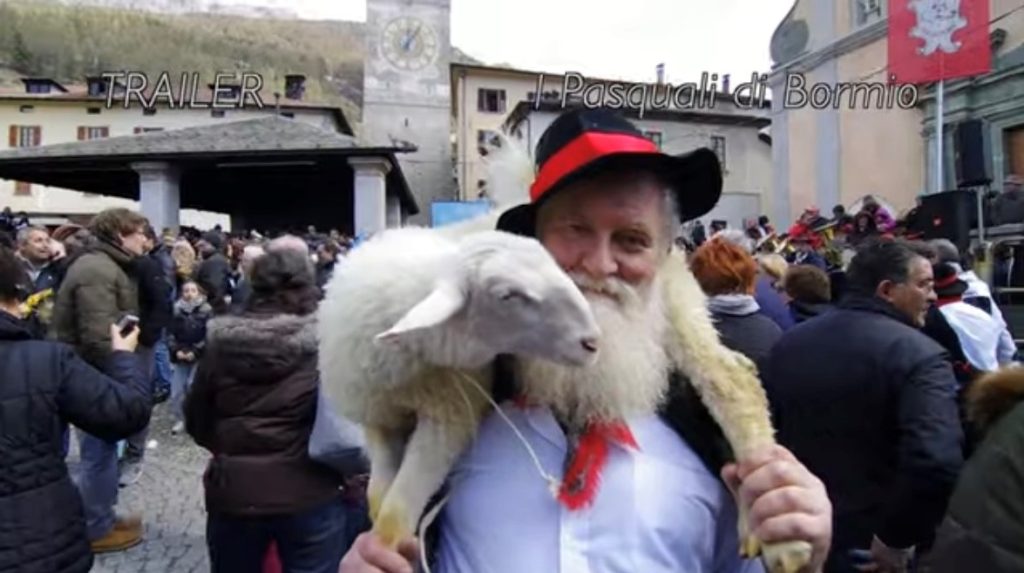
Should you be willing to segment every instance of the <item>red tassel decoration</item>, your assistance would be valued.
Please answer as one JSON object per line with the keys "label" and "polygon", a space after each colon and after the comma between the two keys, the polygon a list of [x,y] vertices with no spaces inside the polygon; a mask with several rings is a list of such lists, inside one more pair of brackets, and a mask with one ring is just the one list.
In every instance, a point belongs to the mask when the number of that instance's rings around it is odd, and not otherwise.
{"label": "red tassel decoration", "polygon": [[557,500],[569,509],[574,511],[592,505],[600,485],[602,472],[606,464],[611,441],[625,447],[640,449],[627,425],[621,422],[611,423],[588,424],[581,436],[564,476]]}

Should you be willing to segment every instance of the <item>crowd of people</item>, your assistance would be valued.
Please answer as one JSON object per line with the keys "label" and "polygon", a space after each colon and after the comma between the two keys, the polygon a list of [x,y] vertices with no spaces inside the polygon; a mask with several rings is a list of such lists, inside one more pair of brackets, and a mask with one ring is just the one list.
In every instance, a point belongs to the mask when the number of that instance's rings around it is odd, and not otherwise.
{"label": "crowd of people", "polygon": [[[211,562],[217,571],[245,571],[268,554],[253,554],[251,547],[274,539],[272,556],[294,570],[321,570],[325,562],[337,567],[341,554],[367,522],[358,476],[339,476],[308,459],[305,448],[316,407],[316,353],[306,330],[295,331],[293,346],[280,323],[295,314],[307,323],[337,262],[353,244],[336,230],[322,235],[310,226],[304,236],[289,233],[270,240],[256,233],[233,237],[217,228],[204,233],[185,228],[180,234],[157,233],[142,215],[123,208],[98,213],[88,227],[67,225],[50,230],[26,220],[0,229],[0,273],[3,283],[0,341],[34,341],[32,345],[4,346],[4,379],[18,382],[3,391],[18,398],[18,415],[0,420],[4,439],[18,434],[27,442],[0,448],[6,470],[19,472],[14,485],[27,493],[9,498],[25,510],[53,507],[34,520],[22,515],[26,527],[17,533],[18,559],[7,562],[7,541],[0,536],[0,570],[37,571],[88,571],[94,554],[126,550],[142,542],[145,527],[140,515],[115,515],[120,488],[133,486],[142,475],[152,406],[168,400],[175,422],[172,433],[187,432],[214,455],[204,479],[208,501]],[[74,434],[81,460],[72,484],[64,465]],[[247,394],[245,401],[187,398],[207,395],[218,384],[222,392]],[[123,331],[116,324],[126,316],[137,318],[137,328]],[[26,418],[45,411],[53,416],[35,423]],[[247,457],[255,466],[221,461]],[[235,347],[225,340],[242,335]],[[248,321],[244,328],[231,320]]]}
{"label": "crowd of people", "polygon": [[[133,548],[144,537],[142,518],[114,513],[120,484],[129,488],[145,468],[145,443],[153,405],[168,397],[176,426],[211,454],[202,479],[207,513],[206,538],[212,572],[249,573],[275,566],[286,572],[412,573],[421,561],[442,573],[542,571],[764,573],[764,563],[743,553],[739,522],[765,544],[801,542],[809,548],[803,573],[1021,571],[1024,561],[1024,372],[1000,307],[965,255],[948,241],[919,242],[887,235],[900,224],[874,201],[851,218],[837,209],[828,235],[816,210],[806,212],[780,243],[766,218],[744,230],[716,228],[705,236],[679,236],[681,224],[707,213],[721,192],[721,167],[709,149],[674,157],[663,155],[628,120],[601,110],[577,110],[560,115],[538,145],[539,172],[532,202],[504,213],[497,228],[538,239],[591,303],[602,332],[601,349],[591,367],[567,367],[511,356],[494,366],[494,396],[498,404],[439,492],[421,492],[441,504],[420,537],[387,547],[370,529],[365,470],[346,476],[310,458],[309,443],[318,405],[316,310],[338,262],[354,244],[336,232],[234,237],[220,230],[158,234],[142,215],[126,209],[103,211],[86,228],[18,226],[0,256],[0,512],[11,526],[0,529],[0,570],[71,573],[89,570],[93,554]],[[718,424],[675,364],[661,291],[670,265],[689,264],[722,345],[757,366],[779,442],[735,459]],[[549,473],[583,465],[592,503],[580,510],[560,506],[524,451],[523,441]],[[590,153],[559,154],[607,131],[618,137]],[[74,477],[65,465],[73,434],[82,460]],[[121,327],[125,315],[138,317],[138,327]]]}

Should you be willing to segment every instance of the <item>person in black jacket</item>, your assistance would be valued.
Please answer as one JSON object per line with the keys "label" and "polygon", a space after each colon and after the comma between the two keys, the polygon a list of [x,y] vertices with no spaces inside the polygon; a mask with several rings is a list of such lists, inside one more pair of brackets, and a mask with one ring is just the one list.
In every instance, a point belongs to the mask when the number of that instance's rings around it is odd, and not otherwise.
{"label": "person in black jacket", "polygon": [[35,339],[20,320],[16,281],[22,269],[10,250],[0,249],[0,403],[4,406],[0,421],[0,514],[3,524],[0,528],[0,570],[22,573],[83,573],[90,570],[93,559],[87,535],[81,497],[69,477],[62,450],[63,428],[69,423],[110,441],[121,439],[147,424],[150,413],[150,391],[132,353],[138,339],[138,328],[124,338],[111,326],[112,352],[107,366],[110,377],[91,367],[67,345]]}
{"label": "person in black jacket", "polygon": [[858,559],[875,562],[882,571],[903,571],[916,548],[931,541],[962,466],[962,433],[957,410],[957,384],[942,347],[920,332],[934,295],[931,264],[902,242],[889,240],[870,244],[857,253],[848,270],[848,295],[835,310],[789,330],[775,347],[762,374],[780,440],[826,484],[834,509],[834,537],[825,573],[852,572]]}
{"label": "person in black jacket", "polygon": [[818,267],[811,265],[793,265],[788,268],[782,282],[786,295],[790,299],[788,305],[795,323],[801,323],[825,313],[832,309],[831,286],[829,276]]}
{"label": "person in black jacket", "polygon": [[226,255],[226,244],[223,236],[216,232],[211,231],[203,236],[199,249],[204,259],[196,271],[195,279],[207,296],[208,301],[216,314],[225,314],[229,308],[228,298],[232,296],[231,279],[233,275],[232,266]]}
{"label": "person in black jacket", "polygon": [[[133,259],[133,273],[139,285],[140,332],[139,341],[139,353],[142,357],[144,370],[150,378],[155,378],[158,346],[163,343],[163,339],[172,319],[173,307],[172,293],[173,287],[159,261],[149,255],[155,246],[156,236],[151,226],[147,225],[145,231],[147,238],[145,248],[147,253]],[[141,476],[142,464],[149,432],[148,426],[128,438],[124,455],[120,465],[120,486],[134,484]],[[163,392],[163,383],[157,386]]]}

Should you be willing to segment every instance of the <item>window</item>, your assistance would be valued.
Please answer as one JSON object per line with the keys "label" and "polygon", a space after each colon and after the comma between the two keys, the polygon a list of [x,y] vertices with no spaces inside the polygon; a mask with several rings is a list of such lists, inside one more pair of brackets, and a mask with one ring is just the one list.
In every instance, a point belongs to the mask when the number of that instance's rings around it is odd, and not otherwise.
{"label": "window", "polygon": [[857,28],[868,25],[880,20],[884,17],[884,0],[853,0],[854,4],[854,21]]}
{"label": "window", "polygon": [[[41,145],[41,126],[23,126],[11,125],[9,128],[9,143],[10,147],[33,147]],[[32,192],[30,183],[19,181],[15,181],[14,195],[19,196],[30,196]]]}
{"label": "window", "polygon": [[134,134],[141,134],[146,133],[159,132],[164,131],[164,128],[158,127],[135,127],[133,131]]}
{"label": "window", "polygon": [[78,129],[78,141],[87,140],[100,139],[109,137],[109,127],[94,127],[80,126]]}
{"label": "window", "polygon": [[225,117],[225,110],[215,109],[211,111],[211,117],[217,118],[221,118]]}
{"label": "window", "polygon": [[496,132],[489,130],[478,130],[478,151],[481,156],[487,156],[489,152],[489,148],[493,148],[500,147],[500,138]]}
{"label": "window", "polygon": [[723,171],[726,169],[726,141],[724,136],[712,136],[711,141],[712,149],[717,155]]}
{"label": "window", "polygon": [[504,113],[506,109],[506,94],[505,90],[495,90],[482,88],[478,90],[478,111],[490,113]]}
{"label": "window", "polygon": [[643,131],[643,136],[653,141],[660,150],[662,146],[662,133],[659,131]]}
{"label": "window", "polygon": [[27,93],[38,94],[47,94],[51,92],[51,87],[49,83],[39,82],[27,82],[26,89]]}
{"label": "window", "polygon": [[1013,175],[1024,176],[1024,125],[1014,127],[1004,130],[1004,162],[1005,166],[1004,171],[1004,175]]}
{"label": "window", "polygon": [[294,112],[282,112],[280,115],[283,117],[290,118],[294,119],[295,115]]}
{"label": "window", "polygon": [[30,113],[34,111],[34,106],[30,105],[23,105],[19,107],[19,112],[24,113]]}
{"label": "window", "polygon": [[11,125],[9,128],[9,147],[32,147],[41,145],[41,126],[21,126]]}
{"label": "window", "polygon": [[155,107],[151,107],[147,108],[143,108],[143,115],[146,116],[153,116],[157,114],[157,111]]}
{"label": "window", "polygon": [[87,114],[92,115],[99,115],[101,112],[101,108],[97,107],[89,107],[91,108],[87,108]]}
{"label": "window", "polygon": [[90,78],[88,81],[88,95],[94,97],[104,95],[106,92],[107,83],[104,79],[96,78]]}

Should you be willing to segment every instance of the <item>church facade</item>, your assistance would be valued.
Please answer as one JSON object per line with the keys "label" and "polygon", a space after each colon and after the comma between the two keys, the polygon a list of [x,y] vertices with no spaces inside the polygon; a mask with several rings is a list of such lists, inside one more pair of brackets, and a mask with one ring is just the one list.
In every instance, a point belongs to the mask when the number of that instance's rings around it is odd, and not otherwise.
{"label": "church facade", "polygon": [[[935,172],[935,86],[918,86],[916,95],[905,99],[912,105],[901,105],[899,92],[889,85],[887,65],[888,3],[883,0],[798,0],[773,34],[770,50],[774,69],[768,80],[772,93],[774,220],[781,223],[793,221],[805,207],[818,206],[825,213],[838,204],[849,206],[868,193],[883,197],[900,212],[912,207],[918,195],[933,191]],[[1024,13],[1018,0],[990,0],[993,72],[984,76],[945,83],[944,96],[942,190],[952,190],[958,187],[956,131],[961,122],[973,119],[983,120],[987,151],[986,162],[994,190],[1000,190],[1005,176],[1024,171]],[[834,97],[816,104],[800,94],[823,85],[822,91],[835,94],[847,85],[846,98]]]}

